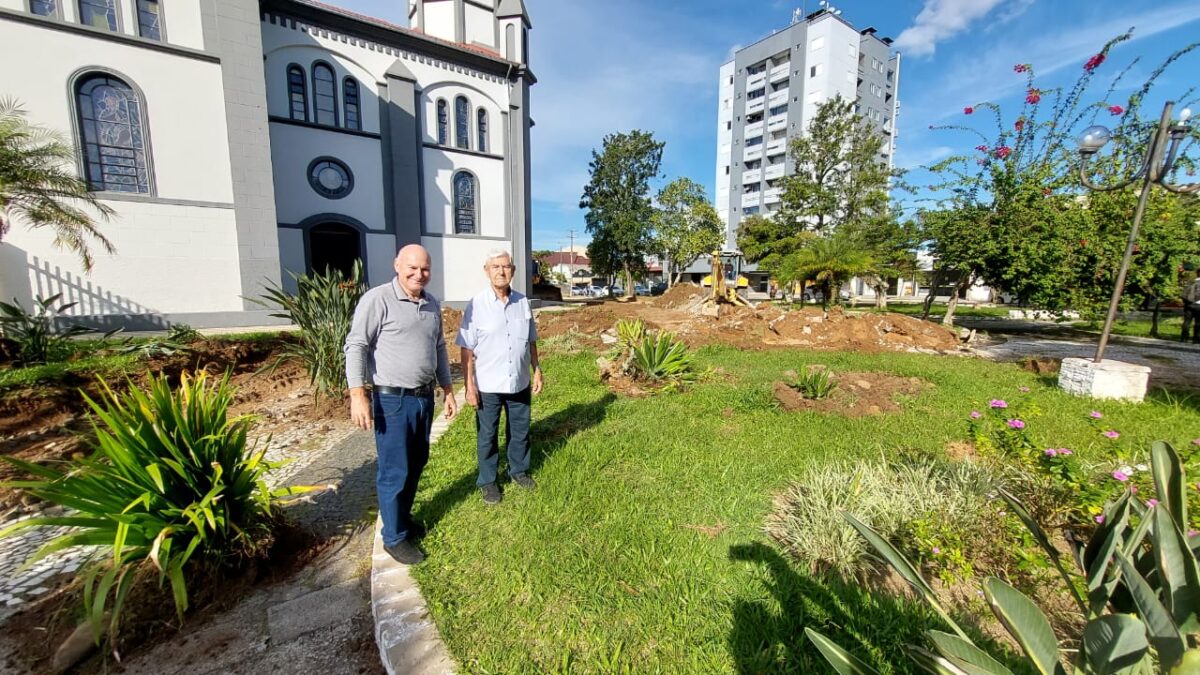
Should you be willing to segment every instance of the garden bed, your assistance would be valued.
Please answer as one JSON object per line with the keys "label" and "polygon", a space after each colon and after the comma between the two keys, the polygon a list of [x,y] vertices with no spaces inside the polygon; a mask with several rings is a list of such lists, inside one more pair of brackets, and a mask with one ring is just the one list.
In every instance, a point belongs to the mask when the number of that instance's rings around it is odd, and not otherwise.
{"label": "garden bed", "polygon": [[838,414],[850,417],[857,417],[899,412],[901,408],[897,400],[898,396],[915,396],[932,386],[918,377],[906,378],[880,372],[850,372],[831,374],[831,378],[837,385],[827,397],[816,399],[806,397],[794,387],[782,381],[775,381],[772,386],[773,395],[785,411],[793,412],[802,411]]}

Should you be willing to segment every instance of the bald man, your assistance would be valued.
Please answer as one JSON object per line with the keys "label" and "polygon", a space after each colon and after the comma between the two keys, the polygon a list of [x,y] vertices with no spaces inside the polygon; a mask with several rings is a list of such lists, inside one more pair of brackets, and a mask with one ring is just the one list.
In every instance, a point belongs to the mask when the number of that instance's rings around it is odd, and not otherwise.
{"label": "bald man", "polygon": [[413,543],[424,534],[424,528],[412,519],[412,508],[420,477],[429,457],[429,440],[433,417],[435,381],[444,393],[446,419],[453,419],[457,413],[443,332],[440,302],[425,289],[431,274],[430,254],[421,246],[411,245],[401,248],[393,262],[397,277],[387,284],[368,290],[359,301],[344,349],[353,423],[365,430],[374,429],[378,457],[377,490],[384,548],[396,561],[409,566],[423,561],[426,555]]}

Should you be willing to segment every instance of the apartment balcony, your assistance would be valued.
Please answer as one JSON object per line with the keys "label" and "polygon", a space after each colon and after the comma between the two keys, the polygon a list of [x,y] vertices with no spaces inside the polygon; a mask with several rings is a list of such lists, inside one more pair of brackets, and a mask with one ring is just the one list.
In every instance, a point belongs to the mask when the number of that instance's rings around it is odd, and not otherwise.
{"label": "apartment balcony", "polygon": [[773,204],[781,202],[782,188],[772,188],[764,191],[763,203],[768,204]]}
{"label": "apartment balcony", "polygon": [[767,96],[767,100],[770,106],[774,107],[788,102],[789,91],[788,87],[774,92]]}
{"label": "apartment balcony", "polygon": [[784,130],[787,126],[787,113],[782,113],[780,114],[771,116],[766,120],[767,124],[767,129],[772,132]]}
{"label": "apartment balcony", "polygon": [[761,203],[761,193],[757,192],[743,194],[741,202],[743,208],[748,207],[759,206]]}
{"label": "apartment balcony", "polygon": [[774,66],[768,73],[769,81],[773,84],[788,78],[789,76],[790,62]]}
{"label": "apartment balcony", "polygon": [[745,112],[747,115],[762,111],[765,109],[766,97],[760,97],[758,98],[747,102]]}
{"label": "apartment balcony", "polygon": [[748,77],[746,83],[746,91],[753,91],[764,86],[766,82],[767,76],[767,72],[762,72]]}
{"label": "apartment balcony", "polygon": [[743,157],[743,161],[749,162],[762,158],[762,145],[757,145],[755,146],[746,148]]}
{"label": "apartment balcony", "polygon": [[770,141],[766,146],[766,153],[768,157],[784,154],[787,148],[787,138],[780,138]]}
{"label": "apartment balcony", "polygon": [[781,162],[781,163],[768,166],[763,170],[764,177],[768,180],[772,180],[780,178],[784,175],[785,164]]}
{"label": "apartment balcony", "polygon": [[743,185],[760,183],[762,176],[762,169],[754,169],[743,172],[742,177],[742,181]]}
{"label": "apartment balcony", "polygon": [[764,124],[763,120],[758,122],[752,123],[745,126],[743,132],[743,136],[748,139],[763,135],[762,134],[764,129]]}

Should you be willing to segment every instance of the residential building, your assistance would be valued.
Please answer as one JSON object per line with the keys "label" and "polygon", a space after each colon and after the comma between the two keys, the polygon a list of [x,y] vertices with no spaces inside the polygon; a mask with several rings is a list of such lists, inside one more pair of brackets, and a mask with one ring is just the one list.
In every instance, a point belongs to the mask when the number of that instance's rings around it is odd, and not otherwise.
{"label": "residential building", "polygon": [[118,248],[115,255],[98,254],[92,274],[83,274],[74,255],[54,246],[52,233],[15,223],[0,245],[0,295],[30,307],[33,297],[62,292],[82,320],[135,327],[160,327],[175,321],[204,326],[262,324],[267,313],[252,302],[268,283],[294,287],[291,276],[329,267],[347,269],[360,258],[369,285],[392,279],[392,260],[399,246],[419,242],[431,252],[435,272],[429,290],[453,305],[470,299],[484,279],[453,271],[478,268],[489,249],[508,249],[519,269],[513,285],[527,292],[530,278],[529,93],[535,79],[528,67],[529,17],[521,0],[408,0],[409,28],[312,0],[0,0],[0,60],[13,64],[0,79],[0,92],[21,100],[31,121],[68,134],[78,147],[78,170],[116,215],[99,226]]}
{"label": "residential building", "polygon": [[780,208],[783,178],[795,172],[788,151],[790,139],[805,133],[820,103],[838,96],[854,102],[857,113],[870,122],[885,139],[881,160],[891,166],[895,149],[900,67],[900,55],[891,49],[891,39],[878,37],[874,28],[859,30],[840,16],[840,11],[827,7],[803,17],[797,16],[792,24],[757,42],[735,51],[731,60],[721,66],[717,112],[716,207],[726,225],[727,247],[736,248],[736,231],[742,218],[754,214],[770,215]]}

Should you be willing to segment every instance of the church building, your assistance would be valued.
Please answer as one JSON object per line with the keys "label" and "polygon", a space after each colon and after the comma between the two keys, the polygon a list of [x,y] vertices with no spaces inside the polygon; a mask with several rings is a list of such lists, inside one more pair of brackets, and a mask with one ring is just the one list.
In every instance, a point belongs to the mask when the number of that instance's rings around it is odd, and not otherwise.
{"label": "church building", "polygon": [[488,250],[510,250],[518,270],[514,285],[528,291],[530,263],[529,92],[535,80],[528,66],[529,18],[522,0],[408,0],[408,28],[313,0],[0,0],[0,59],[11,65],[0,78],[0,95],[19,99],[30,121],[60,131],[76,144],[78,170],[115,214],[98,225],[118,250],[111,256],[93,246],[96,262],[91,274],[84,274],[74,253],[55,247],[52,232],[15,222],[0,244],[0,296],[30,307],[34,297],[62,293],[82,319],[131,327],[252,325],[266,322],[266,310],[253,302],[269,282],[294,287],[290,274],[350,266],[360,258],[370,286],[389,281],[396,248],[414,242],[426,246],[434,261],[430,290],[451,305],[467,301],[485,281],[480,268]]}

